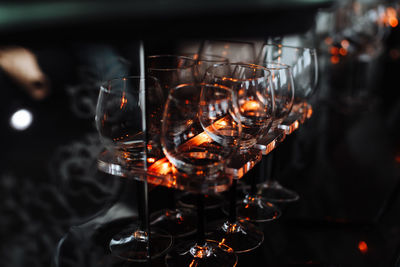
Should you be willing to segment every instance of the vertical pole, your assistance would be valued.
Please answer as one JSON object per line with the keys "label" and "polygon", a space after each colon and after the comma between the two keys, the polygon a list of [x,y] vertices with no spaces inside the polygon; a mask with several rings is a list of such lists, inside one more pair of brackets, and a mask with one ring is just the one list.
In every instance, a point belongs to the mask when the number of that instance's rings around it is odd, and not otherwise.
{"label": "vertical pole", "polygon": [[[141,40],[139,46],[139,57],[141,84],[141,92],[140,96],[141,96],[140,102],[142,106],[142,130],[144,134],[144,167],[147,172],[147,142],[148,138],[147,134],[146,115],[146,100],[147,96],[146,87],[146,60],[144,42],[145,41]],[[143,230],[147,233],[148,239],[147,247],[147,251],[148,265],[151,261],[151,251],[150,242],[151,236],[149,220],[149,212],[148,189],[147,176],[144,174],[142,188],[140,188],[143,196],[142,201],[143,199],[142,208],[142,224]]]}

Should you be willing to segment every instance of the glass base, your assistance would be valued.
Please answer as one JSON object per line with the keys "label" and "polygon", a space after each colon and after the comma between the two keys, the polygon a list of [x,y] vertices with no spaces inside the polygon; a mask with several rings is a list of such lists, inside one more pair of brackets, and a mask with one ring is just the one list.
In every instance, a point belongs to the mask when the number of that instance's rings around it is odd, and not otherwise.
{"label": "glass base", "polygon": [[186,242],[179,244],[172,250],[168,253],[165,259],[166,266],[180,266],[213,267],[231,267],[236,266],[237,262],[237,256],[233,250],[229,247],[223,244],[211,240],[207,240],[204,244],[200,245],[192,241]]}
{"label": "glass base", "polygon": [[227,221],[220,221],[209,224],[209,229],[213,229],[211,233],[207,237],[231,248],[237,253],[243,253],[251,251],[255,249],[261,245],[264,240],[264,236],[263,232],[254,225],[248,222],[244,221],[234,223],[230,223]]}
{"label": "glass base", "polygon": [[[131,227],[123,230],[118,233],[112,237],[109,243],[109,248],[112,254],[117,257],[127,261],[144,262],[148,261],[149,257],[147,248],[149,239],[147,233],[136,228]],[[150,237],[150,250],[151,258],[154,259],[160,256],[165,254],[172,245],[172,236],[166,232],[159,229],[152,229]]]}
{"label": "glass base", "polygon": [[260,196],[258,195],[253,196],[251,195],[246,195],[244,199],[236,205],[237,213],[238,218],[254,222],[265,222],[275,220],[281,216],[281,211],[273,204],[269,202]]}
{"label": "glass base", "polygon": [[152,213],[150,216],[150,223],[151,227],[155,227],[159,229],[164,229],[174,237],[177,238],[184,237],[195,233],[197,229],[196,227],[197,219],[196,213],[189,209],[181,208],[172,210],[168,209],[162,210]]}
{"label": "glass base", "polygon": [[283,203],[294,202],[300,199],[299,195],[295,192],[286,188],[281,185],[276,181],[272,181],[270,182],[264,183],[259,187],[258,194],[262,196],[265,199],[271,202],[276,203]]}
{"label": "glass base", "polygon": [[[218,208],[222,206],[224,202],[224,200],[222,196],[218,194],[215,194],[211,195],[205,195],[204,198],[204,205],[205,210],[209,210]],[[188,193],[186,193],[181,196],[178,201],[178,205],[182,206],[183,207],[192,209],[196,209],[197,201],[197,195]]]}

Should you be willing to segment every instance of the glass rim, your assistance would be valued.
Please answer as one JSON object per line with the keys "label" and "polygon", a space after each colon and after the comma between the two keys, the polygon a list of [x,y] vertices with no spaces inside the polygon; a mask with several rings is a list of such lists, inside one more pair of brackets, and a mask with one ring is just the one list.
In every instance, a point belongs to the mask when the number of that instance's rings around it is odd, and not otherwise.
{"label": "glass rim", "polygon": [[268,46],[275,46],[279,47],[295,49],[304,50],[309,50],[313,53],[316,53],[316,48],[308,47],[293,46],[289,45],[285,45],[273,43],[265,43],[261,46],[263,47]]}
{"label": "glass rim", "polygon": [[[198,58],[192,58],[197,61],[215,62],[219,62],[224,61],[229,62],[228,58],[222,56],[211,54],[207,54],[201,55],[198,53],[185,53],[185,56],[189,56],[190,57],[189,55],[198,56]],[[202,56],[216,58],[214,59],[203,59],[201,58]]]}
{"label": "glass rim", "polygon": [[206,74],[209,73],[209,70],[216,67],[225,66],[229,65],[229,66],[233,65],[242,66],[259,70],[262,70],[266,72],[268,76],[264,77],[260,77],[244,79],[236,79],[235,77],[235,81],[240,82],[244,81],[248,81],[257,80],[261,78],[270,78],[272,74],[271,75],[271,71],[267,70],[269,69],[260,65],[247,63],[234,62],[236,63],[218,63],[214,64],[211,66],[206,70]]}
{"label": "glass rim", "polygon": [[110,92],[109,85],[116,81],[120,81],[135,80],[144,81],[147,79],[151,79],[155,81],[159,81],[158,80],[156,77],[149,75],[145,76],[147,77],[140,76],[131,75],[127,76],[123,76],[114,78],[104,81],[101,82],[100,86],[100,90],[103,90],[107,92]]}
{"label": "glass rim", "polygon": [[196,62],[196,60],[187,56],[182,55],[166,54],[159,54],[157,55],[153,55],[147,56],[147,59],[162,58],[180,58],[188,60],[193,61],[192,64],[188,64],[188,66],[183,67],[179,67],[172,68],[174,67],[168,68],[155,68],[147,67],[148,70],[161,71],[172,71],[182,69],[187,69],[194,66]]}
{"label": "glass rim", "polygon": [[[274,70],[287,69],[291,70],[292,67],[290,65],[283,63],[271,61],[267,61],[267,62],[260,63],[259,66],[262,66],[268,69],[269,70]],[[277,67],[268,67],[265,65],[270,65],[268,64],[277,65]]]}
{"label": "glass rim", "polygon": [[203,86],[212,87],[221,88],[229,91],[233,91],[232,90],[231,88],[220,84],[214,83],[207,83],[201,82],[203,83],[188,83],[180,84],[171,88],[170,90],[174,91],[183,87],[187,87],[194,86],[192,87],[199,86]]}

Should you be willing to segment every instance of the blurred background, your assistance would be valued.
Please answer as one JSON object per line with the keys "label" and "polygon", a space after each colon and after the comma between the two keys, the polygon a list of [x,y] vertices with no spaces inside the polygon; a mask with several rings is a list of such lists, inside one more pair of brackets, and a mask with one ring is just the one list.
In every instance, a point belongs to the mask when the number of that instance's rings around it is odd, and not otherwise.
{"label": "blurred background", "polygon": [[[93,122],[100,83],[123,73],[140,74],[138,61],[139,41],[144,40],[147,55],[165,53],[175,54],[193,49],[189,44],[197,44],[206,39],[225,39],[250,41],[258,45],[268,41],[278,41],[288,45],[317,48],[319,60],[319,86],[312,100],[313,116],[282,147],[280,181],[300,194],[300,201],[287,206],[281,219],[263,226],[267,242],[258,251],[244,259],[250,262],[262,262],[261,266],[301,266],[305,265],[330,266],[400,266],[400,186],[399,181],[400,151],[400,86],[400,32],[398,24],[400,5],[397,1],[357,0],[323,1],[203,1],[158,0],[144,1],[16,1],[0,3],[0,112],[2,156],[0,174],[0,266],[53,266],[57,243],[69,230],[105,214],[121,217],[136,214],[135,204],[115,207],[126,181],[100,172],[96,166],[98,155],[103,149]],[[162,206],[163,188],[151,188],[150,206],[154,211]],[[89,258],[74,266],[97,266]]]}

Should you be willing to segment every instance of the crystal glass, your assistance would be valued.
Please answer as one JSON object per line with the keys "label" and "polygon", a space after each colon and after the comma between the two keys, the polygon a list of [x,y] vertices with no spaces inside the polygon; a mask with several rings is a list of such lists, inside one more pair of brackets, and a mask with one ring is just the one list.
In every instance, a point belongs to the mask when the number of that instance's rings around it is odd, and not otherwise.
{"label": "crystal glass", "polygon": [[[307,105],[305,105],[310,99],[316,88],[318,80],[318,66],[317,53],[314,48],[309,48],[286,46],[279,44],[264,44],[258,60],[260,64],[272,62],[282,63],[291,66],[294,84],[294,99],[291,113],[287,116],[294,116],[300,120],[300,122],[304,122],[309,111]],[[267,179],[268,181],[262,185],[259,193],[263,195],[267,199],[274,202],[291,202],[296,201],[300,198],[297,193],[282,186],[277,180]],[[274,155],[270,155],[271,159]]]}
{"label": "crystal glass", "polygon": [[199,53],[200,58],[205,55],[214,55],[223,57],[228,59],[229,63],[248,63],[252,64],[256,62],[256,56],[255,47],[254,43],[250,42],[229,40],[205,40],[201,45],[199,49]]}
{"label": "crystal glass", "polygon": [[[155,77],[160,81],[161,91],[150,91],[146,98],[147,116],[149,124],[148,129],[148,151],[149,157],[159,158],[164,157],[162,152],[160,136],[161,134],[161,121],[164,108],[170,89],[180,84],[192,83],[197,81],[196,60],[187,56],[173,55],[152,55],[147,58],[147,70],[149,75]],[[166,209],[162,209],[152,213],[150,216],[151,225],[161,229],[165,229],[175,237],[183,237],[195,233],[196,229],[196,214],[190,209],[176,207],[175,192],[170,190]]]}
{"label": "crystal glass", "polygon": [[[273,88],[275,99],[275,116],[270,132],[272,135],[279,125],[289,114],[293,105],[294,93],[294,83],[290,66],[280,63],[268,62],[263,64],[271,73],[272,88]],[[239,217],[253,222],[266,222],[275,219],[280,216],[280,212],[277,211],[272,204],[265,199],[262,194],[257,194],[257,185],[256,176],[253,174],[251,182],[251,190],[237,206],[237,212]],[[264,166],[269,155],[262,158],[260,165]],[[260,177],[265,177],[264,168],[260,167],[259,169],[260,173]],[[273,182],[272,179],[270,179],[262,185]]]}
{"label": "crystal glass", "polygon": [[[144,95],[146,90],[159,90],[160,86],[157,79],[153,78],[144,79],[139,77],[124,77],[105,82],[101,87],[97,104],[95,121],[101,140],[108,150],[112,151],[122,163],[127,164],[141,165],[146,169],[146,157],[144,131],[145,127]],[[120,258],[131,261],[146,261],[164,254],[172,244],[172,238],[168,233],[155,231],[150,232],[148,220],[147,187],[147,182],[143,181],[141,190],[138,191],[138,204],[140,220],[131,224],[114,235],[109,242],[109,248],[112,254]],[[138,177],[130,176],[134,179]]]}
{"label": "crystal glass", "polygon": [[[246,152],[258,142],[269,129],[272,124],[275,111],[274,93],[271,82],[271,73],[264,67],[251,64],[237,63],[230,64],[215,64],[207,70],[205,81],[211,83],[222,84],[232,89],[233,94],[237,103],[238,110],[236,120],[242,122],[242,130],[240,150],[234,157],[245,157]],[[264,235],[257,227],[250,223],[245,221],[239,221],[237,217],[236,194],[237,180],[234,180],[230,189],[230,200],[229,215],[227,220],[212,223],[210,226],[211,233],[209,237],[214,240],[233,248],[236,253],[244,253],[255,249],[264,241]],[[275,206],[271,204],[271,207],[276,210]],[[271,218],[275,217],[272,213]]]}
{"label": "crystal glass", "polygon": [[237,120],[241,121],[242,125],[241,150],[244,151],[248,148],[254,146],[257,142],[270,127],[272,124],[275,110],[274,93],[271,86],[270,72],[266,68],[255,65],[239,63],[234,63],[230,64],[215,64],[207,70],[205,82],[220,84],[231,88],[237,102],[238,110],[238,116]]}
{"label": "crystal glass", "polygon": [[[188,179],[207,180],[216,179],[223,173],[227,162],[239,145],[241,132],[241,124],[235,120],[238,108],[231,90],[223,85],[197,84],[184,84],[178,86],[170,91],[164,111],[162,125],[162,147],[167,158],[181,173],[188,175]],[[179,244],[167,255],[166,261],[168,265],[175,266],[235,266],[237,261],[236,255],[232,249],[223,244],[205,239],[204,232],[204,196],[199,194],[197,207],[198,217],[198,235],[197,240]]]}
{"label": "crystal glass", "polygon": [[305,120],[307,112],[305,104],[310,98],[315,91],[318,79],[318,68],[317,53],[314,48],[309,48],[286,46],[279,44],[264,44],[258,59],[258,63],[262,65],[263,64],[270,62],[282,63],[288,65],[292,68],[292,72],[295,90],[293,107],[292,108],[292,112],[298,114],[303,114],[302,122]]}
{"label": "crystal glass", "polygon": [[[204,180],[217,179],[224,170],[226,163],[239,146],[241,131],[241,123],[235,120],[238,108],[235,103],[234,95],[230,89],[221,85],[199,84],[182,84],[171,90],[165,107],[162,125],[162,147],[167,158],[178,170],[187,175],[189,179],[197,179]],[[236,255],[232,249],[223,244],[210,240],[206,240],[204,234],[204,196],[200,195],[197,207],[198,217],[198,236],[196,241],[191,241],[178,244],[167,256],[166,261],[169,266],[235,266],[237,261]]]}

